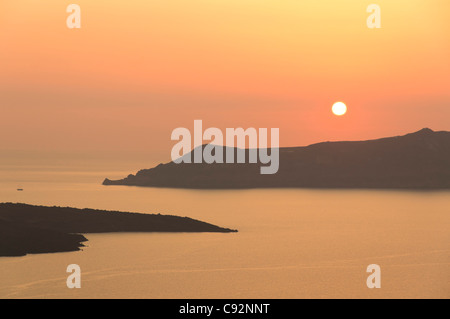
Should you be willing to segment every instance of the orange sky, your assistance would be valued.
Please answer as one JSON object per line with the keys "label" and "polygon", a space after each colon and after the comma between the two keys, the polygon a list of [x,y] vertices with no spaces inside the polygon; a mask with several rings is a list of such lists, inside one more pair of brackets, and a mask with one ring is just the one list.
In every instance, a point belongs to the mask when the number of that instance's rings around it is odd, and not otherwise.
{"label": "orange sky", "polygon": [[[169,136],[173,129],[181,126],[192,128],[194,119],[202,119],[205,127],[279,127],[281,146],[298,146],[326,140],[357,140],[402,134],[428,127],[438,130],[450,130],[450,2],[446,0],[201,0],[98,0],[94,1],[82,0],[2,0],[0,4],[0,152],[15,150],[110,152],[148,152],[167,160],[173,143]],[[73,31],[66,27],[66,7],[71,3],[80,4],[82,11],[82,29]],[[366,7],[372,3],[380,4],[382,12],[382,29],[368,29]],[[349,107],[349,114],[338,118],[330,113],[334,101],[344,101]]]}

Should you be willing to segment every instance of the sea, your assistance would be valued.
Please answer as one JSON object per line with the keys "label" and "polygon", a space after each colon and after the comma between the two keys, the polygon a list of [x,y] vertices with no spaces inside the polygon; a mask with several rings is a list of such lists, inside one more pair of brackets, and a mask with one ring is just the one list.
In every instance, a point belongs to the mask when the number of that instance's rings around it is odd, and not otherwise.
{"label": "sea", "polygon": [[[101,186],[104,178],[119,179],[142,168],[149,168],[159,163],[121,159],[68,159],[10,160],[0,161],[0,202],[26,203],[36,205],[77,207],[145,213],[157,213],[191,217],[223,227],[238,229],[238,233],[221,234],[211,233],[133,233],[85,234],[89,241],[81,252],[28,255],[24,257],[0,258],[0,298],[208,298],[288,298],[450,298],[450,191],[354,190],[300,189],[200,190],[114,186]],[[67,288],[67,266],[74,264],[81,268],[81,289]],[[381,288],[369,288],[367,282],[372,273],[367,269],[371,265],[379,265]]]}

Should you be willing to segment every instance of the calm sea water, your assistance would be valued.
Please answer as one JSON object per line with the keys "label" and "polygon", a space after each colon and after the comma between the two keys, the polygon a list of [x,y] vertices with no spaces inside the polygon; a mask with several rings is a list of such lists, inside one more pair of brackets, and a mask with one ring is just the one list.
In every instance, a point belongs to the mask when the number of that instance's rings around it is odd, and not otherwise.
{"label": "calm sea water", "polygon": [[[237,234],[87,234],[88,246],[82,252],[36,255],[17,258],[0,258],[0,298],[330,298],[450,298],[450,192],[367,191],[363,190],[266,190],[206,191],[100,186],[104,177],[117,178],[125,176],[134,169],[153,166],[137,164],[107,165],[66,165],[64,161],[56,165],[20,165],[6,164],[0,167],[0,202],[19,202],[42,205],[54,205],[188,216],[225,227],[239,229]],[[366,287],[366,267],[371,264],[379,264],[382,270],[382,289],[371,290]],[[66,286],[68,264],[79,264],[82,270],[82,289],[69,290]],[[16,192],[18,187],[25,188],[25,192]]]}

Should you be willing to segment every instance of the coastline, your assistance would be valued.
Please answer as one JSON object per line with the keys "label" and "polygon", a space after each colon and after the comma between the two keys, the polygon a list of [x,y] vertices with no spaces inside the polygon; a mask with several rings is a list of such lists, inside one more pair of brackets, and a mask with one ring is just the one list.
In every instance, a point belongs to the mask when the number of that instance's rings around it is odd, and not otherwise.
{"label": "coastline", "polygon": [[82,234],[95,233],[140,232],[170,232],[199,233],[204,232],[227,233],[233,233],[238,231],[224,228],[191,218],[168,215],[154,214],[144,214],[88,209],[81,209],[66,207],[56,207],[36,206],[24,204],[0,203],[0,257],[9,257],[24,256],[28,254],[51,253],[75,251],[79,251],[87,240]]}

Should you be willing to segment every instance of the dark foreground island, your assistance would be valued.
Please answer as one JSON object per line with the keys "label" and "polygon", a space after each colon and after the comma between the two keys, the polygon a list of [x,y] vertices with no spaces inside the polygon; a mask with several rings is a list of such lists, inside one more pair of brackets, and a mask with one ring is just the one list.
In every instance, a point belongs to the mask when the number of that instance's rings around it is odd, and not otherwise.
{"label": "dark foreground island", "polygon": [[224,228],[185,217],[181,217],[166,215],[155,215],[96,210],[55,207],[34,206],[22,204],[0,203],[0,257],[21,256],[28,254],[48,253],[78,251],[87,240],[82,234],[89,233],[134,232],[208,232],[229,233],[238,231]]}

